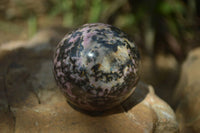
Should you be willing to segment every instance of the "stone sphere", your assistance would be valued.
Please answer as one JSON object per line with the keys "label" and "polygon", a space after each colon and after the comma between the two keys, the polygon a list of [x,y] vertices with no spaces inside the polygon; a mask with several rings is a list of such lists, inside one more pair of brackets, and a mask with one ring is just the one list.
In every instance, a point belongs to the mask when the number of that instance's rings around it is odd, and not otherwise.
{"label": "stone sphere", "polygon": [[66,35],[57,46],[54,57],[54,75],[57,83],[69,102],[77,108],[89,111],[102,111],[113,107],[118,105],[128,98],[133,92],[138,81],[139,77],[139,60],[140,62],[139,52],[135,45],[126,34],[117,28],[113,26],[107,24],[97,23],[91,24],[86,24],[79,28]]}

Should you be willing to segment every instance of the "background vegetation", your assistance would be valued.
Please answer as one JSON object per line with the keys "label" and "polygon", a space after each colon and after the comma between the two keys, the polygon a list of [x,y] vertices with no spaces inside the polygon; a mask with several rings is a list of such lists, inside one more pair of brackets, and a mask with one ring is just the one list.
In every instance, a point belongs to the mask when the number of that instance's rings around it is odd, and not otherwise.
{"label": "background vegetation", "polygon": [[120,28],[131,36],[140,49],[142,56],[141,80],[154,86],[157,94],[171,105],[173,92],[179,77],[181,64],[190,50],[200,45],[200,0],[0,0],[0,45],[13,40],[18,40],[29,39],[41,29],[51,28],[64,31],[66,33],[70,30],[79,26],[85,23],[92,23],[97,22],[108,23]]}
{"label": "background vegetation", "polygon": [[2,36],[1,43],[10,40],[10,38],[28,38],[35,34],[39,29],[49,27],[60,27],[73,28],[86,23],[100,22],[112,24],[122,29],[130,35],[134,39],[136,43],[142,50],[146,54],[152,57],[161,52],[161,53],[172,54],[180,63],[185,57],[189,50],[199,45],[200,39],[199,40],[200,12],[200,1],[196,0],[37,0],[0,0],[0,36]]}

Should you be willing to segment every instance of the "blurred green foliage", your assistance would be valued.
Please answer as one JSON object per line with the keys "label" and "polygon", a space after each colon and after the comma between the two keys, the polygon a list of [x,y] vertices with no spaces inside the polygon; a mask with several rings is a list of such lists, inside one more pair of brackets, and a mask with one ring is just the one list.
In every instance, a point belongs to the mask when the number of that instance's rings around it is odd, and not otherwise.
{"label": "blurred green foliage", "polygon": [[102,11],[102,6],[103,8],[101,1],[102,0],[93,0],[92,3],[90,11],[89,20],[87,20],[91,23],[94,22],[98,22],[100,17],[100,15]]}
{"label": "blurred green foliage", "polygon": [[37,31],[37,18],[34,16],[30,16],[27,21],[28,21],[28,33],[29,37],[33,36]]}
{"label": "blurred green foliage", "polygon": [[73,12],[72,7],[73,1],[67,0],[58,0],[56,1],[55,1],[54,5],[50,11],[49,14],[50,16],[55,17],[57,15],[62,15],[63,19],[63,26],[70,26],[72,25],[74,20],[73,17]]}
{"label": "blurred green foliage", "polygon": [[162,51],[171,53],[180,61],[184,58],[187,53],[188,49],[193,47],[198,46],[199,41],[198,37],[199,29],[200,6],[198,0],[42,0],[38,1],[30,0],[19,0],[15,1],[11,0],[7,3],[8,1],[4,0],[6,8],[2,8],[3,10],[0,14],[4,19],[15,20],[15,19],[25,21],[27,21],[29,35],[32,36],[39,29],[42,22],[45,23],[40,21],[41,19],[58,23],[58,26],[62,26],[70,28],[78,27],[80,25],[87,23],[99,22],[108,23],[116,26],[122,29],[134,38],[135,41],[139,46],[146,54],[153,55],[159,51]]}
{"label": "blurred green foliage", "polygon": [[79,25],[85,22],[93,23],[94,22],[98,22],[101,14],[103,5],[102,0],[57,0],[53,5],[50,11],[49,15],[53,17],[60,15],[63,17],[63,26],[68,27]]}

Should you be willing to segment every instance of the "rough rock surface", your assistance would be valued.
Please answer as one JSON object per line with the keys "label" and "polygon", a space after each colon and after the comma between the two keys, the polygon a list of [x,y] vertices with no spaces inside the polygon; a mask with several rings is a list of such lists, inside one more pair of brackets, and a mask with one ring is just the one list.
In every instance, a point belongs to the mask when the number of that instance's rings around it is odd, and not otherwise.
{"label": "rough rock surface", "polygon": [[64,132],[75,133],[118,133],[147,132],[166,133],[164,132],[174,133],[178,132],[178,125],[176,121],[175,116],[172,110],[165,102],[155,95],[153,87],[144,84],[140,82],[135,91],[127,101],[114,109],[98,114],[88,114],[82,113],[72,108],[66,101],[64,97],[59,90],[54,80],[52,72],[52,57],[55,47],[62,36],[50,30],[38,33],[34,38],[27,42],[13,42],[0,46],[0,127],[0,132],[11,133],[42,132],[53,132],[60,133]]}
{"label": "rough rock surface", "polygon": [[180,128],[181,132],[186,133],[199,133],[200,131],[200,96],[199,98],[200,92],[200,70],[199,72],[200,64],[200,48],[198,48],[190,52],[187,58],[182,67],[181,75],[180,80],[176,89],[175,95],[174,96],[174,100],[177,107],[176,111],[176,115],[178,120],[180,124]]}

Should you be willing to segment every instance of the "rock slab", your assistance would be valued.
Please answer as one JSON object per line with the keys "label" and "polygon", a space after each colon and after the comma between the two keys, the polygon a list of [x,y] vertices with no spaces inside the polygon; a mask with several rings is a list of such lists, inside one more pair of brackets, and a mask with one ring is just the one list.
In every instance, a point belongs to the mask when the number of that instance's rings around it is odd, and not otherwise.
{"label": "rock slab", "polygon": [[51,30],[46,31],[42,31],[31,40],[26,42],[19,42],[17,46],[13,48],[12,46],[16,46],[14,42],[4,45],[0,49],[0,82],[2,85],[0,88],[0,132],[13,133],[33,133],[37,132],[46,133],[44,132],[53,133],[67,133],[65,132],[74,133],[131,133],[135,132],[140,133],[146,132],[165,133],[176,133],[179,131],[177,122],[173,110],[161,99],[155,95],[153,87],[140,82],[137,86],[135,92],[121,105],[113,109],[97,114],[89,114],[83,113],[74,109],[67,103],[65,98],[55,83],[52,71],[53,66],[52,61],[52,56],[57,43],[62,36]]}
{"label": "rock slab", "polygon": [[200,131],[200,96],[199,98],[200,92],[200,70],[199,72],[200,64],[200,48],[196,48],[190,52],[187,58],[182,67],[180,80],[177,86],[174,96],[174,101],[177,107],[176,111],[176,115],[178,120],[180,124],[180,128],[181,132],[186,133],[199,133]]}

